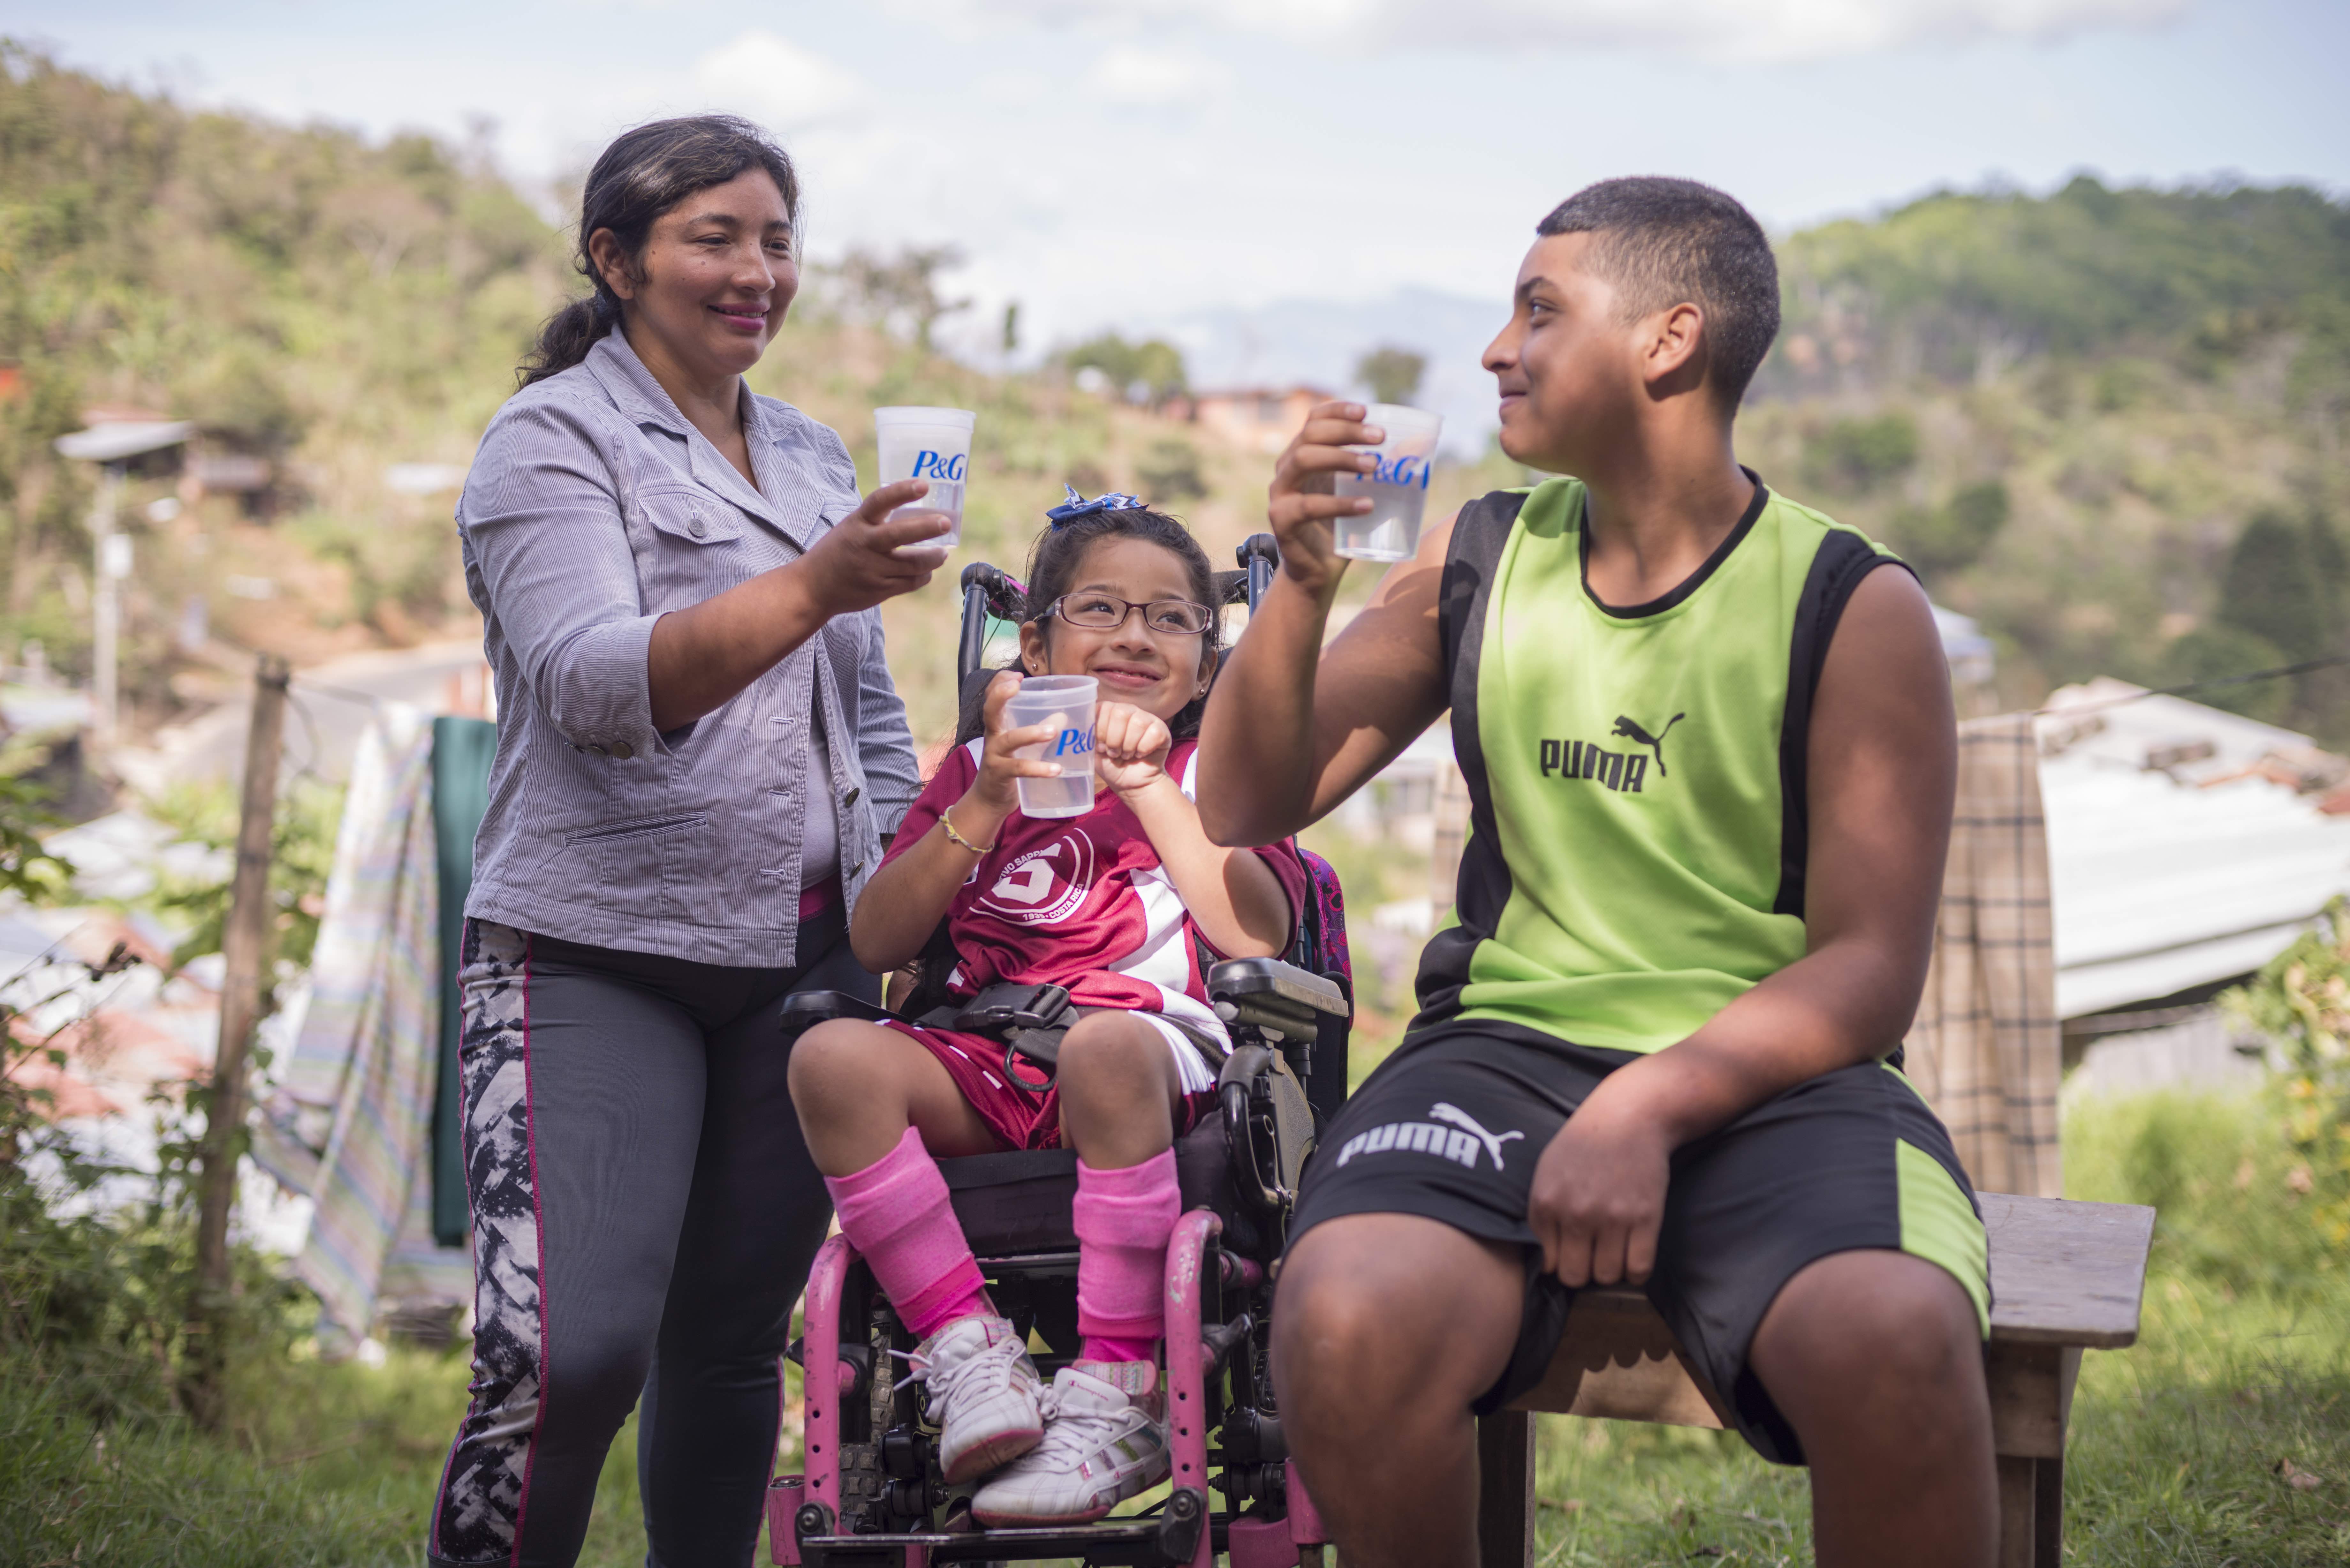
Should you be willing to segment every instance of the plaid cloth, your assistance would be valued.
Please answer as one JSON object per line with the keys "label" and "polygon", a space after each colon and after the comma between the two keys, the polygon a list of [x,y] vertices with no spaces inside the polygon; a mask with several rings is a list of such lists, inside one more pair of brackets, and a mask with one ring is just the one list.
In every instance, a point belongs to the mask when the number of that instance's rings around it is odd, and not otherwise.
{"label": "plaid cloth", "polygon": [[1915,1023],[1905,1043],[1907,1073],[1947,1126],[1960,1158],[1980,1189],[2048,1198],[2063,1196],[2056,1104],[2061,1069],[2061,1025],[2056,1013],[2048,857],[2038,774],[2038,750],[2031,714],[2016,713],[1960,723],[1957,801],[1932,959]]}

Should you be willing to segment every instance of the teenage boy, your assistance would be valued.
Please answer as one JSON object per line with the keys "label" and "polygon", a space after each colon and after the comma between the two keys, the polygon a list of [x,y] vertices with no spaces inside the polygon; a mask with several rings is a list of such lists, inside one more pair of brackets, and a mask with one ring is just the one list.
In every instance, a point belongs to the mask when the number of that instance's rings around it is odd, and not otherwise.
{"label": "teenage boy", "polygon": [[1969,1182],[1939,1121],[1891,1064],[1923,987],[1952,805],[1956,742],[1948,675],[1927,599],[1911,575],[1858,533],[1773,493],[1732,454],[1733,415],[1779,325],[1776,265],[1760,225],[1730,196],[1688,181],[1630,178],[1588,187],[1544,219],[1518,275],[1513,317],[1482,360],[1498,379],[1503,451],[1561,479],[1482,497],[1432,529],[1326,650],[1324,628],[1340,578],[1330,520],[1371,504],[1331,495],[1331,475],[1370,467],[1362,407],[1322,404],[1282,458],[1270,494],[1283,567],[1213,690],[1200,749],[1201,821],[1219,844],[1268,843],[1315,821],[1374,775],[1447,708],[1473,809],[1454,919],[1428,944],[1407,1035],[1327,1129],[1305,1179],[1275,1315],[1275,1379],[1293,1449],[1349,1568],[1475,1563],[1473,1415],[1501,1408],[1539,1381],[1578,1286],[1641,1283],[1762,1455],[1812,1469],[1817,1560],[1825,1564],[1985,1565],[1996,1544],[1996,1483],[1981,1347],[1990,1309],[1985,1239]]}

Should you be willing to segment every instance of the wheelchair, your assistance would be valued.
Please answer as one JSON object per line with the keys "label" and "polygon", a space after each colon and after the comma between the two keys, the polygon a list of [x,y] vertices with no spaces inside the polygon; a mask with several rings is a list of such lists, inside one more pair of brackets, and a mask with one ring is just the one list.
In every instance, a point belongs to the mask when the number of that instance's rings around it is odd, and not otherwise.
{"label": "wheelchair", "polygon": [[[1346,1094],[1352,981],[1341,898],[1327,862],[1301,851],[1314,886],[1286,958],[1214,962],[1205,982],[1234,1046],[1218,1074],[1218,1107],[1174,1145],[1183,1210],[1169,1246],[1165,1274],[1167,1405],[1172,1472],[1168,1497],[1144,1511],[1076,1526],[982,1528],[969,1515],[970,1485],[948,1488],[936,1460],[918,1388],[895,1374],[915,1344],[845,1236],[830,1237],[813,1263],[804,1304],[804,1335],[790,1353],[804,1369],[805,1472],[771,1480],[767,1506],[773,1561],[817,1568],[924,1568],[932,1563],[1077,1559],[1089,1564],[1210,1568],[1220,1552],[1236,1568],[1320,1567],[1326,1538],[1288,1456],[1268,1368],[1273,1278],[1305,1160]],[[1035,1358],[1046,1381],[1077,1353],[1074,1150],[1012,1151],[939,1161],[954,1208],[997,1308],[1050,1348]],[[978,563],[964,569],[958,687],[967,703],[984,687],[990,638],[1017,619],[1024,589],[997,568]],[[1045,986],[956,1019],[1012,1043],[1074,1013]],[[1217,574],[1221,602],[1255,607],[1278,562],[1272,536],[1258,534],[1238,549],[1239,571]],[[880,1010],[837,992],[788,998],[781,1024],[787,1040],[829,1017],[882,1017]]]}

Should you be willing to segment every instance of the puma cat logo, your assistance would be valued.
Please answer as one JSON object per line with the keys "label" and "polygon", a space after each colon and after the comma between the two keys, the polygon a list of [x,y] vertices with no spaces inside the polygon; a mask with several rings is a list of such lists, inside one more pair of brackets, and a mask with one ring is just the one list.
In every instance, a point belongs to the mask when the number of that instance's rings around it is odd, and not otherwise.
{"label": "puma cat logo", "polygon": [[1612,736],[1627,738],[1638,744],[1649,747],[1654,752],[1657,770],[1660,777],[1669,776],[1662,759],[1662,744],[1671,728],[1687,716],[1684,712],[1675,714],[1659,732],[1652,735],[1635,721],[1627,716],[1618,715],[1610,732]]}

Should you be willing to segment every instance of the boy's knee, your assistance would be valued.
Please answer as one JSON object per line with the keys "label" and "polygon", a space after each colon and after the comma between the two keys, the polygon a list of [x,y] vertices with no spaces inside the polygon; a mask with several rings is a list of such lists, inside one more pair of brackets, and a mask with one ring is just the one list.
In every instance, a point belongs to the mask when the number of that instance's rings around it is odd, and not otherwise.
{"label": "boy's knee", "polygon": [[1939,1265],[1907,1254],[1886,1251],[1835,1254],[1802,1271],[1782,1293],[1787,1313],[1773,1304],[1756,1343],[1781,1378],[1802,1385],[1787,1391],[1799,1402],[1859,1407],[1851,1396],[1871,1388],[1884,1390],[1898,1405],[1946,1397],[1966,1397],[1982,1382],[1980,1333],[1971,1301],[1958,1282]]}

